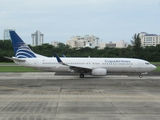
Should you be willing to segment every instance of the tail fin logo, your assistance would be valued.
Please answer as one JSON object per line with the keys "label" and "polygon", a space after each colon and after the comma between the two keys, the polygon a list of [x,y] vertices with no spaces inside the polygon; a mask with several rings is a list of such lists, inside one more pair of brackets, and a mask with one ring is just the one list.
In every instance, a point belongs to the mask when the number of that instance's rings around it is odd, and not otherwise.
{"label": "tail fin logo", "polygon": [[15,56],[18,58],[35,58],[36,57],[34,53],[28,46],[24,44],[25,45],[21,45],[17,50]]}
{"label": "tail fin logo", "polygon": [[24,42],[16,33],[15,31],[9,31],[13,47],[15,56],[18,58],[34,58],[37,56],[35,54]]}

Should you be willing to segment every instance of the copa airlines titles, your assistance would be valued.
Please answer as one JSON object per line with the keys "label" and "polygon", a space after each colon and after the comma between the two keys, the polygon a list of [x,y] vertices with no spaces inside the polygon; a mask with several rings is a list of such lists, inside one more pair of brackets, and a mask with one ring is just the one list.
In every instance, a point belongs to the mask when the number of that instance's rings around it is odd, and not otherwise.
{"label": "copa airlines titles", "polygon": [[115,62],[120,63],[121,62],[130,63],[132,61],[128,60],[105,60],[105,62]]}

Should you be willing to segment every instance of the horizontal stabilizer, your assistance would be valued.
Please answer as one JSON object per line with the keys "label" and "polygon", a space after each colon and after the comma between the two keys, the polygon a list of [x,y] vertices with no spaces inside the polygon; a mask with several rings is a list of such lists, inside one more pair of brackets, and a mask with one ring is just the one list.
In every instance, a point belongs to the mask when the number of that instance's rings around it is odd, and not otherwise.
{"label": "horizontal stabilizer", "polygon": [[7,56],[3,57],[14,61],[18,61],[21,62],[19,61],[24,62],[26,61],[23,59],[18,58],[14,57],[5,57]]}

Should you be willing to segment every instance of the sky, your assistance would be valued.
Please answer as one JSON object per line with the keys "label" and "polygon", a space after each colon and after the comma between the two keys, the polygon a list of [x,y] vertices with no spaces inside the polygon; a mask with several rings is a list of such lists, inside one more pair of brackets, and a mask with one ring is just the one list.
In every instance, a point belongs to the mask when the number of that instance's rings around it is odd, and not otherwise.
{"label": "sky", "polygon": [[160,35],[160,0],[0,0],[0,39],[3,39],[3,33],[4,29],[10,28],[15,29],[17,33],[27,44],[31,44],[32,42],[31,34],[38,30],[44,34],[44,43],[50,43],[54,41],[57,41],[65,43],[70,37],[78,35],[81,36],[89,35],[93,35],[99,37],[101,41],[106,42],[110,42],[110,41],[114,42],[118,41],[123,40],[130,43],[130,41],[135,33],[137,34],[141,32],[145,32]]}

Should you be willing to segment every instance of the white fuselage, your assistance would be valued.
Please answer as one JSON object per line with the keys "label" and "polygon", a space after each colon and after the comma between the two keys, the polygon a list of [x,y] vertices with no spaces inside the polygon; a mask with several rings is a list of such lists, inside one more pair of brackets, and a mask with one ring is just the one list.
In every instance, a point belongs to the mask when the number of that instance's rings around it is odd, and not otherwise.
{"label": "white fuselage", "polygon": [[[85,67],[89,67],[93,69],[96,68],[105,68],[107,71],[107,73],[118,72],[122,73],[131,72],[135,72],[139,73],[148,72],[154,70],[156,67],[147,61],[139,59],[127,58],[61,58],[62,61],[68,65],[75,66]],[[41,58],[25,58],[25,62],[20,62],[16,61],[14,62],[20,65],[34,68],[46,71],[61,72],[66,72],[71,71],[69,67],[58,63],[56,58],[52,57],[52,58],[43,57]]]}

